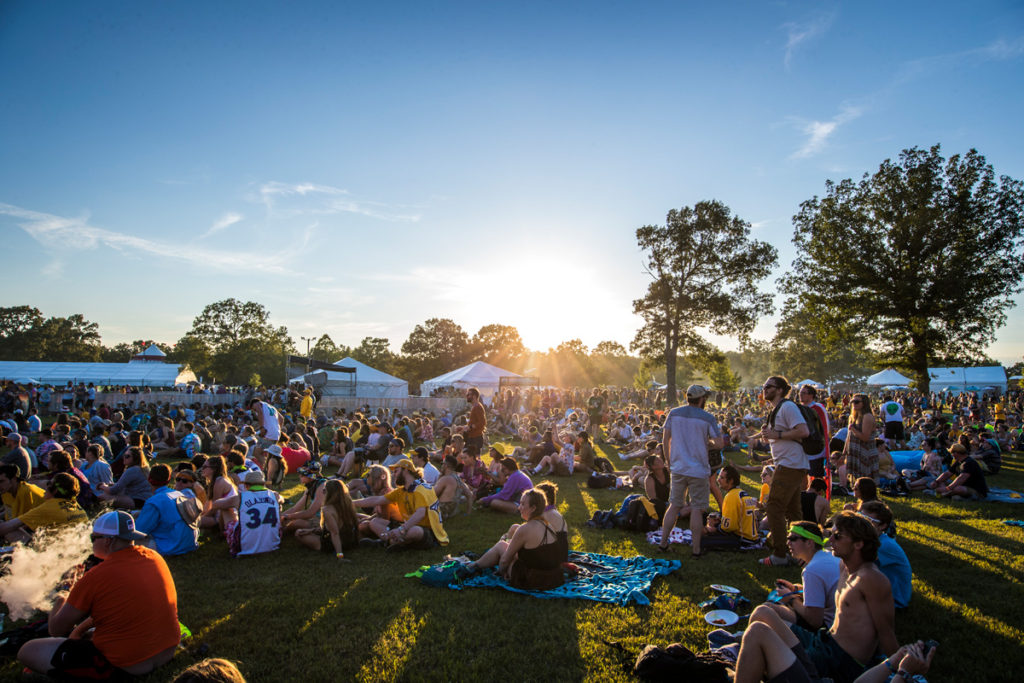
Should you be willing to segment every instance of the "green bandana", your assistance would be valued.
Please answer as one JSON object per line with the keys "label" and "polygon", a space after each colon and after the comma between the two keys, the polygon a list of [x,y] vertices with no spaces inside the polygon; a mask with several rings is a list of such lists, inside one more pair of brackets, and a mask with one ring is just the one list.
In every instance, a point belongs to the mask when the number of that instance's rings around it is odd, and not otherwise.
{"label": "green bandana", "polygon": [[789,532],[803,537],[821,546],[825,546],[825,540],[819,536],[799,525],[791,525]]}

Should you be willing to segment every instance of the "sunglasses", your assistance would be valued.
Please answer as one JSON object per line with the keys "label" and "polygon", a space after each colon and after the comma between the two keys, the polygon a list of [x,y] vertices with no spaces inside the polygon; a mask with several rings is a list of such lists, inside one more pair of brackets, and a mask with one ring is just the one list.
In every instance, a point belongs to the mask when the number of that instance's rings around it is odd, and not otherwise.
{"label": "sunglasses", "polygon": [[792,542],[800,540],[806,540],[801,537],[802,536],[795,535],[791,535],[787,537],[787,541]]}
{"label": "sunglasses", "polygon": [[850,402],[854,404],[859,404],[863,402],[859,399],[855,399]]}
{"label": "sunglasses", "polygon": [[775,385],[767,384],[762,387],[763,391],[764,390],[776,388],[779,388]]}
{"label": "sunglasses", "polygon": [[179,477],[174,480],[178,483],[186,483],[188,484],[195,483],[194,480],[184,477]]}
{"label": "sunglasses", "polygon": [[829,532],[829,537],[833,539],[841,539],[843,535],[843,532],[834,529]]}

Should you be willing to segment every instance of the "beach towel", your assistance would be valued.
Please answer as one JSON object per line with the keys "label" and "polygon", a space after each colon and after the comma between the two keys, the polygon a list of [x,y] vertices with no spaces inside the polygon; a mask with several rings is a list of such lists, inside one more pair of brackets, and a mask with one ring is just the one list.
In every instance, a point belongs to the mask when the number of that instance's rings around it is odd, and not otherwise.
{"label": "beach towel", "polygon": [[653,559],[643,556],[627,558],[574,551],[569,553],[569,562],[581,569],[575,578],[570,578],[561,586],[547,591],[525,590],[514,588],[496,572],[489,571],[470,577],[463,582],[450,584],[449,588],[455,590],[469,588],[492,587],[544,599],[569,598],[590,600],[624,606],[630,604],[646,605],[650,603],[647,593],[655,577],[669,574],[682,566],[678,560]]}
{"label": "beach towel", "polygon": [[[670,543],[674,543],[688,545],[692,545],[692,535],[689,529],[681,529],[675,526],[670,533]],[[765,536],[761,536],[755,541],[750,541],[745,539],[741,539],[740,550],[757,550],[765,548]],[[661,529],[649,532],[646,536],[648,542],[654,545],[661,545]]]}
{"label": "beach towel", "polygon": [[1002,524],[1013,526],[1024,527],[1024,520],[1004,520]]}
{"label": "beach towel", "polygon": [[1013,503],[1024,503],[1024,496],[1020,493],[1009,489],[995,488],[989,488],[988,494],[984,501],[990,502]]}

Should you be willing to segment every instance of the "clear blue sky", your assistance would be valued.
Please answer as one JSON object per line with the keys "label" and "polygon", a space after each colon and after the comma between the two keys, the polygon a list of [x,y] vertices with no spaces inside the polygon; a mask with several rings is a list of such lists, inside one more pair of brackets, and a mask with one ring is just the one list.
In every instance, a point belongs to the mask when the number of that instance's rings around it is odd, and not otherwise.
{"label": "clear blue sky", "polygon": [[[825,180],[859,176],[906,147],[941,143],[947,155],[976,147],[1000,173],[1024,179],[1024,143],[1020,131],[1024,76],[1024,5],[1018,2],[670,2],[490,3],[40,2],[9,0],[0,4],[0,228],[7,257],[0,305],[32,304],[52,316],[79,312],[99,324],[106,344],[139,338],[175,341],[207,303],[231,296],[260,302],[297,338],[325,333],[350,346],[366,335],[388,336],[396,350],[415,324],[431,317],[451,317],[471,334],[489,322],[517,325],[528,347],[543,349],[568,339],[630,341],[637,326],[630,304],[647,286],[634,229],[663,221],[666,211],[712,197],[723,201],[781,251],[780,276],[793,258],[791,217],[802,201],[823,192]],[[1024,354],[1024,320],[1018,305],[989,353],[1010,364]],[[764,319],[754,336],[770,338],[776,319]]]}

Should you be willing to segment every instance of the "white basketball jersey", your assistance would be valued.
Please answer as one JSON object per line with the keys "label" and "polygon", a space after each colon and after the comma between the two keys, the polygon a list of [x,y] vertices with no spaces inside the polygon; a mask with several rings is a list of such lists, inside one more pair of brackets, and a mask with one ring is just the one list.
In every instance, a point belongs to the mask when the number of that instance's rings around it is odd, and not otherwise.
{"label": "white basketball jersey", "polygon": [[278,550],[281,538],[280,504],[278,496],[274,491],[264,489],[255,491],[239,490],[238,555],[251,555]]}

